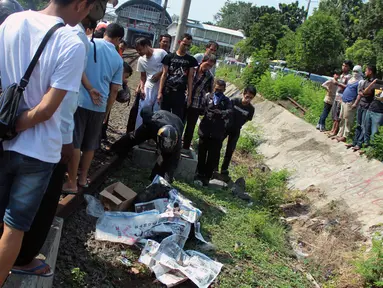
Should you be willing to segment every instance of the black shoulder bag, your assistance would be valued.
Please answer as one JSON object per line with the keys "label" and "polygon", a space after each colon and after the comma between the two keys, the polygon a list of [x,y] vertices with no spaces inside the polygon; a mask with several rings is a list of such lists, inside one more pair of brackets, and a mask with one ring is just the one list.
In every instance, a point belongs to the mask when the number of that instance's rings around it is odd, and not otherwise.
{"label": "black shoulder bag", "polygon": [[24,75],[20,81],[20,84],[14,83],[9,86],[1,93],[0,98],[0,154],[2,151],[2,142],[6,140],[10,140],[16,137],[18,134],[15,127],[17,118],[19,115],[17,114],[20,102],[23,96],[25,89],[29,82],[30,77],[39,59],[48,41],[55,31],[62,27],[66,25],[62,23],[58,23],[51,28],[44,37]]}

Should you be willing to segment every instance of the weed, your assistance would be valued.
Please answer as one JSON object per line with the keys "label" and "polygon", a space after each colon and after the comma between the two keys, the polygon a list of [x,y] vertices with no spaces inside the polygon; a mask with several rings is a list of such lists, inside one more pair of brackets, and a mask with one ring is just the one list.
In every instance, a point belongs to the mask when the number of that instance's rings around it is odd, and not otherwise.
{"label": "weed", "polygon": [[86,284],[85,278],[87,274],[84,272],[80,270],[80,268],[76,267],[78,268],[74,268],[71,270],[72,280],[75,287],[84,287]]}
{"label": "weed", "polygon": [[379,128],[379,133],[374,135],[374,138],[371,142],[371,146],[367,148],[366,153],[367,157],[371,159],[372,158],[374,158],[380,161],[383,161],[383,126]]}
{"label": "weed", "polygon": [[364,277],[365,281],[367,287],[383,287],[383,241],[381,235],[378,234],[373,237],[372,243],[372,247],[371,251],[367,255],[367,260],[362,260],[356,263],[357,271]]}

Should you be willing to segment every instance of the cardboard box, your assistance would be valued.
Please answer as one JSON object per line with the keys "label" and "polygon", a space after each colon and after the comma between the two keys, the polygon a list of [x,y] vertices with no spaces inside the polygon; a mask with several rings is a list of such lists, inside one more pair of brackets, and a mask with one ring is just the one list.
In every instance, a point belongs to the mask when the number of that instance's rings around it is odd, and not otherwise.
{"label": "cardboard box", "polygon": [[117,182],[107,187],[100,193],[101,197],[101,202],[107,211],[127,211],[133,204],[133,202],[137,195],[135,192],[120,182]]}

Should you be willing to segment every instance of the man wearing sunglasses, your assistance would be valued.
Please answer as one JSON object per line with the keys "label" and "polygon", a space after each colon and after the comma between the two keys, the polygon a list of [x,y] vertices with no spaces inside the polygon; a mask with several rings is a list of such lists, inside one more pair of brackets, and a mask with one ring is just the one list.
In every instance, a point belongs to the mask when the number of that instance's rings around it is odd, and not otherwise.
{"label": "man wearing sunglasses", "polygon": [[[180,41],[178,50],[174,53],[167,54],[162,61],[163,67],[163,73],[161,79],[158,98],[158,102],[161,103],[161,108],[174,114],[183,119],[185,104],[185,95],[186,89],[190,95],[192,92],[194,69],[198,64],[197,60],[192,56],[188,55],[187,53],[192,43],[192,35],[185,33]],[[187,98],[191,100],[191,97]]]}

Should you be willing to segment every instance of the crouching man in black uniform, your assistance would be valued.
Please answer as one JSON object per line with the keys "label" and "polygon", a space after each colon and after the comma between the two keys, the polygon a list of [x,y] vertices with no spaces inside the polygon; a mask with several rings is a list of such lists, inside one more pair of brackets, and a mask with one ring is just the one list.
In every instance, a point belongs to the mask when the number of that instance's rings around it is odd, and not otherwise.
{"label": "crouching man in black uniform", "polygon": [[164,177],[170,184],[173,180],[174,174],[181,156],[181,136],[184,129],[183,123],[179,117],[167,111],[161,110],[153,113],[152,108],[149,106],[142,109],[141,116],[143,119],[143,124],[135,131],[125,135],[112,146],[112,150],[122,157],[126,157],[129,152],[133,147],[142,143],[147,140],[152,139],[156,141],[159,156],[150,176],[150,180],[153,180],[156,175]]}
{"label": "crouching man in black uniform", "polygon": [[198,160],[196,180],[202,181],[203,185],[207,186],[213,174],[214,169],[218,166],[223,141],[226,135],[232,112],[232,104],[229,98],[224,95],[226,88],[226,83],[222,80],[217,80],[215,83],[214,93],[210,97],[206,111],[202,120],[199,126],[199,131]]}

